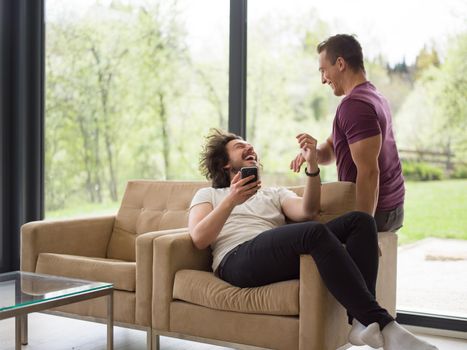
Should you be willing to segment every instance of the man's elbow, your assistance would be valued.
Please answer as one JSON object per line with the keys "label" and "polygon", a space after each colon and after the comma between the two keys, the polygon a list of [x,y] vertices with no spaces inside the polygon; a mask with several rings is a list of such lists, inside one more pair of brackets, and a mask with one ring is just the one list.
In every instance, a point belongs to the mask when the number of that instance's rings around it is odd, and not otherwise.
{"label": "man's elbow", "polygon": [[208,247],[209,245],[201,239],[201,237],[195,233],[191,233],[190,231],[190,234],[192,241],[194,245],[197,249],[202,250]]}
{"label": "man's elbow", "polygon": [[364,181],[375,180],[379,179],[380,173],[379,167],[375,167],[373,168],[369,168],[360,170],[360,168],[357,173],[357,177],[359,177]]}
{"label": "man's elbow", "polygon": [[309,215],[309,219],[307,220],[312,221],[318,220],[317,219],[318,217],[320,212],[318,211],[320,210],[314,210],[316,211],[312,211]]}
{"label": "man's elbow", "polygon": [[379,178],[380,174],[380,171],[378,166],[377,168],[373,169],[372,170],[373,177],[374,176],[377,178]]}
{"label": "man's elbow", "polygon": [[374,184],[375,184],[376,188],[378,188],[379,181],[380,177],[380,171],[378,167],[377,169],[373,170],[371,174],[371,179]]}
{"label": "man's elbow", "polygon": [[305,209],[303,215],[303,220],[300,221],[311,221],[316,220],[319,215],[319,209]]}

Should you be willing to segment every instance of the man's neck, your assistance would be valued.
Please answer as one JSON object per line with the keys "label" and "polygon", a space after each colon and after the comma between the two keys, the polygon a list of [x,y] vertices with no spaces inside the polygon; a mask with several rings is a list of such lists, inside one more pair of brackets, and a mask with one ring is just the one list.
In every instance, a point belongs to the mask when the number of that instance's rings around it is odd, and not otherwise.
{"label": "man's neck", "polygon": [[357,86],[363,83],[367,82],[366,76],[364,72],[362,71],[358,71],[360,72],[354,73],[353,72],[347,76],[344,82],[344,93],[346,96],[350,94],[353,89]]}

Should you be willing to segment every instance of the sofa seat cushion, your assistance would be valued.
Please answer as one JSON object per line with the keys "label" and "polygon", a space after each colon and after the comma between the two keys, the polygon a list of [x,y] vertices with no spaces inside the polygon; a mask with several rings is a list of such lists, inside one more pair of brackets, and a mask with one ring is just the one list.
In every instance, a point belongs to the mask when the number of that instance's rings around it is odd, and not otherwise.
{"label": "sofa seat cushion", "polygon": [[173,298],[218,310],[231,311],[244,313],[295,316],[299,314],[299,280],[293,280],[280,282],[255,288],[238,288],[218,278],[211,272],[192,270],[181,270],[176,273],[174,283]]}
{"label": "sofa seat cushion", "polygon": [[36,272],[41,273],[87,280],[113,283],[114,289],[135,292],[136,288],[136,263],[113,259],[101,258],[49,253],[41,253],[39,255],[36,267]]}

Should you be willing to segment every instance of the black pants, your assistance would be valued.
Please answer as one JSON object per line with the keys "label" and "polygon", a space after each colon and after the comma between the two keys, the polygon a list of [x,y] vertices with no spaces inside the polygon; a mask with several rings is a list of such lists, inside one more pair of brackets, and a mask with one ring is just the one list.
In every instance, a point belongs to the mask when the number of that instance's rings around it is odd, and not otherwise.
{"label": "black pants", "polygon": [[365,326],[377,321],[381,329],[394,319],[375,301],[375,290],[378,267],[377,229],[374,219],[368,214],[360,212],[351,212],[324,225],[313,221],[286,225],[263,232],[253,239],[234,248],[222,262],[218,271],[220,278],[239,287],[255,287],[286,280],[299,278],[300,254],[309,254],[313,257],[325,285],[336,298],[347,310],[351,320],[352,315]]}

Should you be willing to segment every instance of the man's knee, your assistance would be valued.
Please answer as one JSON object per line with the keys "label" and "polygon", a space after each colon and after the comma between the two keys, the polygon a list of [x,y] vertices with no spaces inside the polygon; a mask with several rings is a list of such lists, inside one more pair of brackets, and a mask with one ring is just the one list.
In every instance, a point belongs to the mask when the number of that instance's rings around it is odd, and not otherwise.
{"label": "man's knee", "polygon": [[322,259],[324,259],[329,253],[331,251],[341,244],[335,236],[328,228],[325,224],[315,222],[315,223],[308,225],[306,230],[304,230],[302,237],[302,244],[304,248],[307,253],[311,254],[317,263]]}
{"label": "man's knee", "polygon": [[353,211],[348,214],[351,215],[355,218],[353,219],[364,221],[374,221],[374,220],[373,216],[365,212],[359,211]]}
{"label": "man's knee", "polygon": [[354,226],[353,235],[363,238],[364,236],[366,241],[377,241],[377,237],[378,233],[376,222],[372,215],[371,217],[368,213],[356,211],[351,213],[352,215],[352,222]]}
{"label": "man's knee", "polygon": [[349,213],[349,214],[354,222],[358,225],[360,225],[376,229],[376,222],[373,216],[365,212],[358,211],[354,211]]}
{"label": "man's knee", "polygon": [[307,230],[304,231],[310,234],[311,234],[315,233],[319,235],[324,234],[327,232],[328,232],[328,230],[325,224],[311,221],[307,223]]}
{"label": "man's knee", "polygon": [[306,228],[303,232],[302,236],[306,243],[310,248],[315,244],[323,244],[323,241],[330,239],[332,235],[326,225],[321,223],[313,222],[309,222]]}

